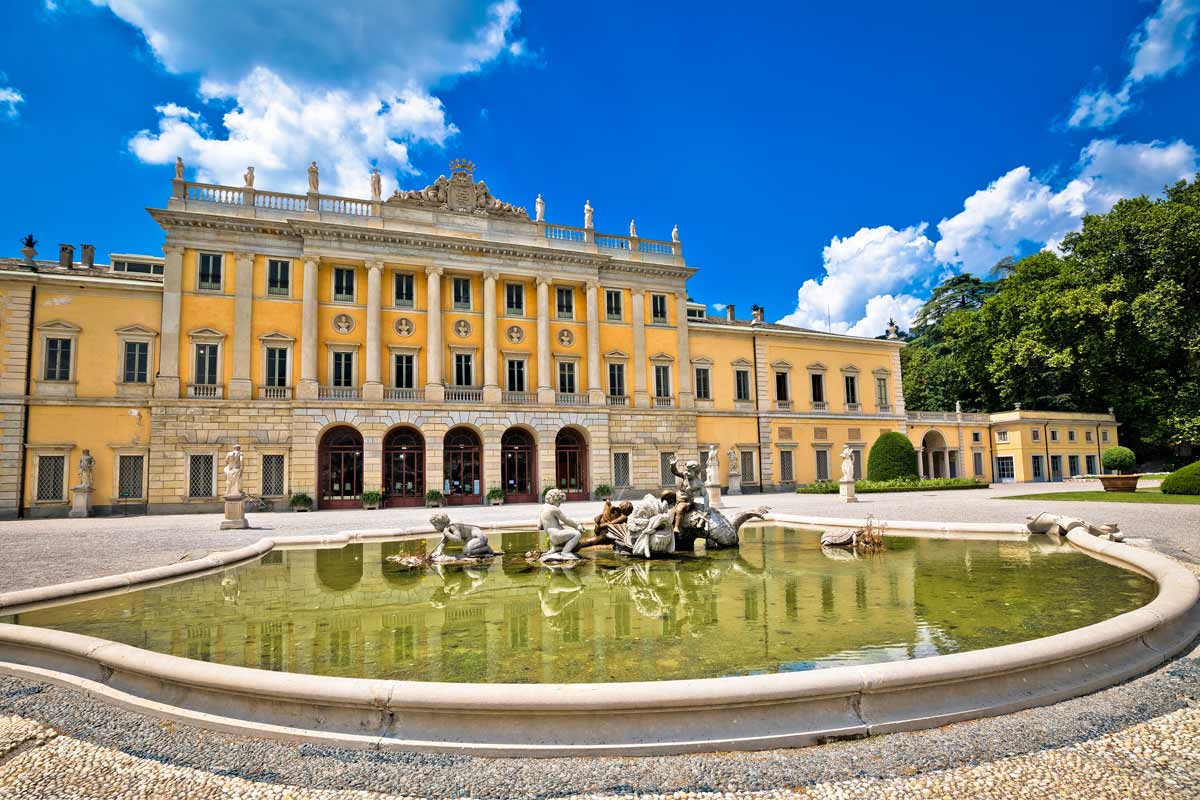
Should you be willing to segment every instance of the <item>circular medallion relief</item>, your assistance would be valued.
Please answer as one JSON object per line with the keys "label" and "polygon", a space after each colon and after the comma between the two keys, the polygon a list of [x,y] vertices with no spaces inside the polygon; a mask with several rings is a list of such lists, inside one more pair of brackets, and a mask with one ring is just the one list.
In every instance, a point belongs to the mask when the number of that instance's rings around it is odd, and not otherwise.
{"label": "circular medallion relief", "polygon": [[399,318],[394,325],[395,332],[402,337],[406,337],[411,336],[414,332],[414,326],[411,320],[407,318]]}
{"label": "circular medallion relief", "polygon": [[510,343],[516,344],[522,342],[524,337],[524,332],[522,328],[516,325],[510,325],[506,331],[506,337]]}
{"label": "circular medallion relief", "polygon": [[570,346],[574,344],[575,340],[575,336],[571,330],[563,329],[558,332],[558,341],[564,346]]}
{"label": "circular medallion relief", "polygon": [[454,328],[456,335],[462,338],[466,338],[471,334],[472,328],[469,322],[464,319],[460,319],[455,323]]}
{"label": "circular medallion relief", "polygon": [[340,334],[348,334],[353,331],[355,325],[355,321],[353,317],[347,314],[342,313],[335,316],[332,321],[333,329]]}

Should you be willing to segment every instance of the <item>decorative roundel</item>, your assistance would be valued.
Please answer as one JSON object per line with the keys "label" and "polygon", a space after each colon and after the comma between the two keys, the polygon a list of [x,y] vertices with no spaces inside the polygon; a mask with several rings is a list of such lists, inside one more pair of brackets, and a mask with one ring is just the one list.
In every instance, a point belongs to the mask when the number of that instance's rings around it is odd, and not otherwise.
{"label": "decorative roundel", "polygon": [[524,340],[524,330],[519,325],[510,325],[506,331],[506,337],[510,343],[517,344]]}
{"label": "decorative roundel", "polygon": [[351,315],[342,313],[335,316],[332,321],[333,329],[340,334],[348,334],[354,330],[355,324],[355,320]]}
{"label": "decorative roundel", "polygon": [[414,332],[415,328],[411,320],[407,318],[398,318],[394,325],[394,328],[397,334],[402,337],[410,337]]}
{"label": "decorative roundel", "polygon": [[568,329],[561,329],[558,334],[558,341],[564,346],[570,346],[574,344],[575,340],[575,335]]}
{"label": "decorative roundel", "polygon": [[472,328],[469,322],[464,319],[460,319],[455,323],[454,328],[456,335],[462,338],[466,338],[471,334]]}

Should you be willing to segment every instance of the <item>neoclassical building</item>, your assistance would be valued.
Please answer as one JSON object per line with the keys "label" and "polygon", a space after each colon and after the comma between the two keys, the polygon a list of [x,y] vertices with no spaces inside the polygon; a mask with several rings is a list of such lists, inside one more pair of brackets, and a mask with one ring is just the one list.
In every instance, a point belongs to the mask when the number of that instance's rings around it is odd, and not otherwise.
{"label": "neoclassical building", "polygon": [[[862,469],[870,443],[885,430],[905,431],[919,449],[926,475],[1031,480],[1094,472],[1102,441],[1116,443],[1116,424],[1111,415],[905,413],[898,341],[845,336],[768,323],[757,305],[749,319],[710,315],[687,295],[688,266],[676,231],[663,240],[596,232],[588,205],[582,228],[547,223],[539,196],[534,215],[496,198],[467,161],[455,161],[449,175],[422,189],[381,197],[374,177],[369,200],[323,195],[313,164],[306,195],[242,187],[187,182],[180,162],[166,207],[148,211],[164,231],[163,257],[113,253],[108,265],[96,263],[93,246],[60,245],[59,260],[0,259],[3,354],[0,375],[0,515],[66,514],[82,451],[95,458],[93,503],[96,513],[164,513],[218,509],[221,455],[236,443],[246,452],[245,489],[268,500],[306,492],[320,509],[357,506],[362,491],[381,490],[388,506],[419,505],[434,488],[451,504],[481,504],[489,488],[500,487],[510,502],[531,501],[551,485],[580,500],[607,484],[621,497],[670,485],[669,458],[705,460],[715,445],[723,484],[734,469],[745,492],[786,488],[836,476],[836,455],[848,444]],[[1062,437],[1049,452],[1051,427],[1062,427]],[[1048,438],[1030,440],[1038,424]]]}

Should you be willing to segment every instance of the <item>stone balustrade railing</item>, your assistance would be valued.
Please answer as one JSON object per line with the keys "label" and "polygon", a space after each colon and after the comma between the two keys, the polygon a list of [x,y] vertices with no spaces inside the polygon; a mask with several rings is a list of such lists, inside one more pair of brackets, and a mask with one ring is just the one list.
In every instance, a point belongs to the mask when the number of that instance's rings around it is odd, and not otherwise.
{"label": "stone balustrade railing", "polygon": [[481,403],[483,398],[483,389],[456,387],[447,386],[445,390],[445,399],[447,402],[468,403]]}
{"label": "stone balustrade railing", "polygon": [[362,396],[362,388],[353,386],[318,386],[318,399],[323,400],[359,400]]}
{"label": "stone balustrade railing", "polygon": [[955,422],[959,421],[985,424],[990,422],[990,418],[987,414],[971,413],[916,411],[908,411],[907,416],[910,421],[935,422]]}

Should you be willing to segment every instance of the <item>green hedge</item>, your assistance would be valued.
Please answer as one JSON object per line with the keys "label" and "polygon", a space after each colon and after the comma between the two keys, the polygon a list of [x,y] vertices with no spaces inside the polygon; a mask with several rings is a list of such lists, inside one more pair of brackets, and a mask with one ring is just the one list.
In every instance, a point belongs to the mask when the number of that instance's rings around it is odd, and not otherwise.
{"label": "green hedge", "polygon": [[[968,478],[939,478],[922,480],[907,480],[901,479],[886,481],[858,480],[855,484],[856,493],[906,492],[934,490],[977,489],[987,488],[988,484]],[[838,494],[839,484],[833,481],[819,481],[807,486],[797,488],[795,492],[803,494]]]}
{"label": "green hedge", "polygon": [[1101,462],[1105,469],[1113,472],[1122,473],[1130,472],[1136,468],[1137,464],[1136,457],[1133,451],[1126,447],[1120,446],[1115,446],[1103,451]]}
{"label": "green hedge", "polygon": [[1162,494],[1189,495],[1200,495],[1200,460],[1173,472],[1162,481],[1161,490]]}
{"label": "green hedge", "polygon": [[867,480],[874,482],[889,481],[899,479],[918,479],[917,454],[910,440],[904,434],[893,431],[879,435],[870,450],[867,468]]}

